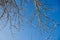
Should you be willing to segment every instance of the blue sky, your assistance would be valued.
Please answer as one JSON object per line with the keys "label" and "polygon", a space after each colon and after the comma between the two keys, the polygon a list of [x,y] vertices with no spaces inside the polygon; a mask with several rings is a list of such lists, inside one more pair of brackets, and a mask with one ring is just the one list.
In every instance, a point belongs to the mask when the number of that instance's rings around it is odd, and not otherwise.
{"label": "blue sky", "polygon": [[[40,32],[39,32],[39,29],[34,28],[29,25],[28,23],[24,23],[24,26],[23,25],[20,31],[15,31],[15,34],[14,35],[11,35],[11,33],[9,32],[9,30],[8,30],[6,28],[1,31],[0,31],[0,40],[31,40],[32,39],[32,40],[45,40],[40,37]],[[50,7],[52,7],[55,8],[55,10],[51,12],[51,11],[47,13],[50,13],[51,14],[51,18],[53,18],[56,22],[60,23],[60,0],[49,0],[47,2],[50,5]],[[32,4],[30,4],[29,5],[27,4],[27,6],[25,6],[27,9],[25,10],[24,14],[28,15],[27,18],[28,18],[31,12],[35,8],[32,6]],[[57,26],[55,33],[54,33],[55,35],[54,36],[55,36],[55,40],[60,40],[60,26]],[[17,0],[17,2],[20,2]],[[42,0],[44,2],[45,0]],[[23,31],[22,29],[24,29]],[[17,4],[19,5],[18,3]],[[45,2],[46,3],[46,2]],[[25,19],[24,19],[25,20]],[[7,27],[8,27],[8,26]],[[46,35],[46,34],[45,34]],[[52,34],[53,35],[53,34]],[[53,39],[52,40],[53,40]]]}

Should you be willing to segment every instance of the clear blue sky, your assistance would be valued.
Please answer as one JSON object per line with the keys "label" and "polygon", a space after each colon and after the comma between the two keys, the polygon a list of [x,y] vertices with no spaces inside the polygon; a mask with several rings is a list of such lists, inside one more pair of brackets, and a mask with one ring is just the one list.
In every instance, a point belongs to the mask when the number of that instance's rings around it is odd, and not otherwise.
{"label": "clear blue sky", "polygon": [[[40,36],[40,33],[38,29],[34,28],[31,27],[28,23],[24,23],[24,27],[23,25],[21,29],[25,29],[23,30],[18,31],[20,32],[15,31],[16,34],[12,35],[10,33],[7,29],[2,30],[0,33],[0,40],[31,40],[32,37],[32,40],[42,40]],[[57,10],[55,10],[51,12],[48,13],[52,14],[51,18],[52,18],[59,23],[60,23],[60,0],[47,0],[48,2],[46,3],[50,4],[50,6],[56,9]],[[55,40],[60,40],[60,26],[57,26],[56,30],[54,34],[55,34],[54,37],[55,35]],[[30,4],[25,7],[27,8],[25,14],[29,15],[27,16],[28,18],[30,14],[34,7],[33,8],[32,4]],[[16,1],[19,2],[18,0]],[[42,1],[44,2],[45,0]],[[35,31],[36,31],[36,32],[35,33]],[[46,34],[45,33],[45,35],[46,35]],[[52,35],[53,35],[53,34],[52,33]],[[14,37],[13,38],[13,36],[14,36]],[[44,40],[44,39],[43,38],[43,40]],[[52,40],[53,40],[53,39],[52,38]]]}

